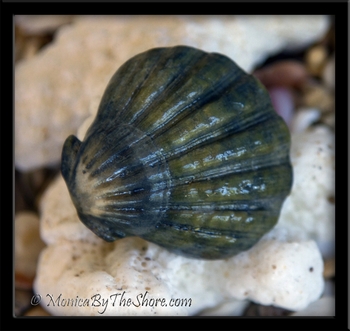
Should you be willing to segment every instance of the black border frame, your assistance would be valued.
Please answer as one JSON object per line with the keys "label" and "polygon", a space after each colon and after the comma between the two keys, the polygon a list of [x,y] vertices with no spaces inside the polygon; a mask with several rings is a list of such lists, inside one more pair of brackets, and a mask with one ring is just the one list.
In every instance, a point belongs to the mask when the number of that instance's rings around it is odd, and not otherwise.
{"label": "black border frame", "polygon": [[[131,1],[125,2],[109,1],[97,2],[64,0],[52,2],[44,1],[9,0],[1,2],[1,87],[1,154],[3,162],[0,163],[1,175],[2,206],[1,211],[1,271],[0,275],[1,285],[1,294],[0,327],[5,330],[31,329],[35,330],[81,328],[88,330],[93,329],[151,328],[160,329],[186,328],[189,319],[196,319],[190,325],[191,329],[259,329],[282,330],[298,329],[313,330],[349,330],[348,317],[348,249],[343,248],[348,241],[348,223],[342,219],[348,219],[344,190],[338,192],[340,187],[347,183],[348,158],[342,156],[348,149],[347,127],[348,123],[348,55],[348,13],[349,7],[347,1],[296,1],[290,2],[268,1],[230,1],[214,2],[205,1],[189,3],[184,1],[172,2],[141,2]],[[336,109],[343,108],[336,114],[336,218],[338,222],[336,228],[336,317],[332,318],[265,317],[261,318],[231,317],[226,318],[220,317],[155,318],[140,317],[136,318],[118,317],[47,317],[13,318],[13,268],[9,246],[13,247],[11,235],[14,212],[14,129],[14,78],[14,38],[13,15],[26,14],[98,14],[130,14],[135,15],[158,14],[166,15],[181,14],[211,15],[216,14],[248,14],[252,15],[275,14],[334,15],[336,34]],[[219,319],[245,319],[239,324]],[[8,147],[12,137],[12,150]],[[105,319],[112,319],[109,324]],[[79,324],[73,322],[79,319]],[[214,321],[210,324],[209,319]]]}

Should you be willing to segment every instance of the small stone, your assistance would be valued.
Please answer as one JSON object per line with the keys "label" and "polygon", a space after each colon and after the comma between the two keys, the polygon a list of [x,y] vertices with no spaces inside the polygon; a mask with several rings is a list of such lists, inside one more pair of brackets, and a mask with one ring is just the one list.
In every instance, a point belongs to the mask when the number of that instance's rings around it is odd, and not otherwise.
{"label": "small stone", "polygon": [[21,176],[22,174],[16,170],[15,171],[15,213],[16,213],[20,211],[30,209],[30,207],[26,198],[26,196],[24,192],[23,191],[23,187],[21,184]]}
{"label": "small stone", "polygon": [[334,112],[334,96],[332,92],[324,86],[316,83],[312,83],[305,86],[302,92],[303,93],[302,102],[303,106],[307,108],[315,108],[321,111],[322,113],[327,112]]}
{"label": "small stone", "polygon": [[326,63],[328,53],[324,45],[316,45],[311,48],[310,48],[306,54],[306,66],[309,72],[313,75],[319,77],[322,75],[323,69]]}
{"label": "small stone", "polygon": [[308,77],[308,73],[303,63],[293,60],[286,60],[282,61],[276,62],[270,65],[257,70],[253,74],[268,88],[276,86],[291,87],[300,87],[306,82]]}
{"label": "small stone", "polygon": [[322,297],[334,297],[335,295],[335,281],[333,280],[327,279],[325,282],[324,293],[323,291]]}
{"label": "small stone", "polygon": [[63,25],[71,23],[74,17],[73,15],[15,15],[15,24],[21,28],[26,34],[33,35],[44,35],[49,33],[53,33],[57,29]]}
{"label": "small stone", "polygon": [[21,288],[30,289],[34,278],[36,274],[36,270],[38,258],[41,251],[45,246],[40,237],[39,230],[39,216],[32,212],[21,212],[16,214],[15,223],[15,274],[16,288]]}
{"label": "small stone", "polygon": [[29,290],[15,289],[14,296],[15,301],[14,314],[16,317],[21,316],[23,316],[24,312],[30,308],[32,304],[30,304],[32,296],[32,292]]}
{"label": "small stone", "polygon": [[268,90],[273,106],[275,110],[283,119],[290,129],[294,115],[294,108],[295,108],[293,95],[292,91],[288,88],[282,87],[270,87]]}
{"label": "small stone", "polygon": [[52,316],[41,306],[36,306],[25,312],[24,316]]}
{"label": "small stone", "polygon": [[320,121],[334,130],[335,128],[335,114],[336,113],[333,112],[329,113],[323,114],[320,120]]}
{"label": "small stone", "polygon": [[324,68],[322,78],[327,87],[333,91],[334,91],[335,87],[335,54],[333,54],[326,64]]}
{"label": "small stone", "polygon": [[243,316],[287,316],[292,312],[289,310],[273,306],[266,306],[253,303],[251,303],[245,311]]}
{"label": "small stone", "polygon": [[29,276],[26,274],[22,274],[21,272],[15,271],[15,287],[18,289],[27,290],[31,290],[33,285],[34,277],[30,275]]}
{"label": "small stone", "polygon": [[52,41],[53,36],[49,35],[29,35],[21,28],[16,24],[15,27],[15,61],[16,63],[21,60],[28,60],[36,55],[42,47]]}
{"label": "small stone", "polygon": [[331,278],[335,276],[335,259],[333,258],[329,258],[324,261],[324,270],[323,275],[325,279],[327,279]]}
{"label": "small stone", "polygon": [[21,172],[17,170],[15,172],[16,196],[20,199],[16,203],[16,211],[29,210],[37,211],[37,205],[41,195],[51,181],[54,176],[59,172],[59,168],[58,167],[54,168],[41,168],[26,172]]}
{"label": "small stone", "polygon": [[241,316],[249,304],[249,300],[230,300],[212,308],[205,309],[205,310],[200,313],[199,312],[199,316]]}
{"label": "small stone", "polygon": [[292,314],[289,316],[335,316],[335,298],[333,297],[323,297],[311,304],[305,309],[301,311]]}

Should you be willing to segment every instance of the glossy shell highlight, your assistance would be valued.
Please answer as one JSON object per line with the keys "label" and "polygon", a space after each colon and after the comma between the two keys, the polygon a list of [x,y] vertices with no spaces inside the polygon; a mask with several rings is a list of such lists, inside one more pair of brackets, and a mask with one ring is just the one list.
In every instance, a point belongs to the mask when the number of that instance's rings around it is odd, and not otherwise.
{"label": "glossy shell highlight", "polygon": [[276,224],[284,200],[290,191],[292,183],[292,170],[289,157],[290,135],[287,126],[274,110],[267,91],[253,76],[247,74],[226,56],[214,53],[207,53],[191,47],[178,46],[169,48],[155,48],[135,56],[122,65],[111,79],[102,98],[96,117],[82,142],[74,136],[68,137],[62,151],[62,173],[81,221],[97,235],[107,241],[111,241],[128,236],[138,236],[176,253],[195,258],[214,259],[226,258],[250,248]]}

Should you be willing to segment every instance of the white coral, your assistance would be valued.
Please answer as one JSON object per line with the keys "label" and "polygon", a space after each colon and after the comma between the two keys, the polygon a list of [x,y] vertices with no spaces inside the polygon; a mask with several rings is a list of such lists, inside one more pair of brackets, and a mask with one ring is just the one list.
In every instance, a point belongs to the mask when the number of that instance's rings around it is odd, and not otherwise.
{"label": "white coral", "polygon": [[328,17],[312,16],[150,16],[126,16],[81,17],[71,24],[59,29],[54,42],[46,47],[35,56],[16,65],[15,77],[15,163],[18,170],[25,171],[60,162],[62,144],[68,135],[75,134],[80,125],[91,113],[96,111],[106,85],[113,74],[123,63],[131,57],[150,48],[183,44],[196,47],[209,52],[219,52],[228,56],[249,72],[270,55],[290,46],[296,49],[321,37],[329,26]]}
{"label": "white coral", "polygon": [[[42,254],[35,284],[36,291],[42,295],[50,294],[56,301],[55,306],[49,295],[42,303],[53,315],[99,315],[102,310],[104,315],[192,315],[232,300],[241,300],[238,310],[249,300],[266,305],[273,305],[296,311],[301,310],[320,297],[324,288],[322,255],[314,239],[319,243],[324,240],[334,243],[333,231],[334,219],[332,204],[319,201],[327,197],[332,188],[333,158],[332,132],[326,128],[320,127],[292,137],[292,159],[295,181],[292,193],[285,203],[279,224],[262,238],[253,248],[229,259],[216,261],[195,260],[175,255],[155,245],[138,238],[127,238],[111,243],[105,243],[85,227],[78,218],[63,179],[59,177],[47,191],[42,201],[41,214],[41,225],[42,237],[49,246]],[[140,298],[147,290],[149,298],[164,299],[168,305],[171,299],[191,299],[191,307],[145,306],[141,307],[112,305],[111,298],[129,298],[137,303]],[[58,306],[59,298],[77,298],[90,299],[90,305],[85,307],[73,306]],[[102,299],[110,299],[107,306],[90,306],[95,294]],[[314,167],[328,169],[314,180]],[[318,212],[322,205],[322,216]],[[305,193],[305,184],[308,189]]]}
{"label": "white coral", "polygon": [[286,227],[291,231],[299,231],[302,237],[314,239],[317,243],[324,257],[334,256],[335,221],[335,146],[334,135],[330,129],[325,126],[319,126],[314,128],[311,127],[305,131],[294,135],[291,147],[292,162],[294,175],[292,192],[284,203],[279,220],[278,226]]}

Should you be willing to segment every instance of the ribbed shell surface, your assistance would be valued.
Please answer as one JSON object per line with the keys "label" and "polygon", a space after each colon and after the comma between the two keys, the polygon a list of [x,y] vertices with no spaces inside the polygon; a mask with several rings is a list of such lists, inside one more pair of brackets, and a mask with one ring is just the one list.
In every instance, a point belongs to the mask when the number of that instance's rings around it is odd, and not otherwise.
{"label": "ribbed shell surface", "polygon": [[83,223],[98,235],[108,241],[133,235],[139,236],[179,254],[197,258],[215,259],[228,257],[250,248],[268,231],[276,224],[283,201],[290,191],[292,183],[292,170],[289,158],[290,136],[285,123],[274,111],[267,92],[253,76],[247,74],[228,58],[220,54],[208,53],[186,46],[156,48],[135,56],[122,65],[111,79],[102,98],[96,118],[81,143],[74,135],[67,138],[62,153],[62,172],[79,216]]}

